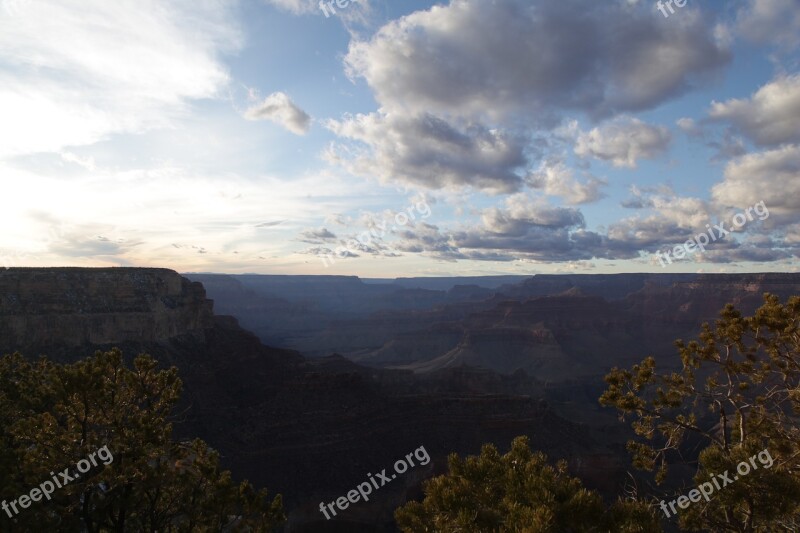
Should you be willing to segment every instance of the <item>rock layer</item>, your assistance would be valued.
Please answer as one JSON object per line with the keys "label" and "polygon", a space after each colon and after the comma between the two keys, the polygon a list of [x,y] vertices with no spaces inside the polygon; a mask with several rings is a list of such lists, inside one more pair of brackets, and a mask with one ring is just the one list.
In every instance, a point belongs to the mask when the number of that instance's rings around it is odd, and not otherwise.
{"label": "rock layer", "polygon": [[198,333],[212,326],[212,301],[207,299],[202,284],[190,281],[168,269],[112,268],[89,269],[75,268],[13,268],[0,271],[0,350],[6,352],[22,348],[41,349],[51,346],[72,347],[130,342],[154,342],[193,332]]}

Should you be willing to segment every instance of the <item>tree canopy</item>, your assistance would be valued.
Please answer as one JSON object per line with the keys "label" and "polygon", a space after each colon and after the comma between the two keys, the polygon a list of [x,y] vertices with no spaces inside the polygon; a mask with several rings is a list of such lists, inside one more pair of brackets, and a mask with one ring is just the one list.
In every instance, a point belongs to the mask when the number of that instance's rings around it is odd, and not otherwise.
{"label": "tree canopy", "polygon": [[280,495],[270,500],[265,490],[257,491],[246,481],[235,484],[229,471],[221,471],[218,454],[201,440],[173,442],[171,416],[183,386],[175,368],[160,371],[155,360],[147,355],[136,356],[131,369],[125,365],[121,351],[114,349],[72,364],[59,365],[43,358],[33,364],[17,353],[0,357],[0,494],[8,503],[27,493],[66,468],[76,474],[76,464],[104,447],[112,457],[53,491],[51,498],[35,502],[17,512],[0,511],[0,531],[148,531],[171,532],[220,531],[271,531],[285,520]]}
{"label": "tree canopy", "polygon": [[636,467],[656,472],[656,482],[663,482],[671,465],[684,461],[687,440],[700,441],[703,450],[692,464],[697,469],[693,482],[698,485],[712,481],[714,475],[727,471],[734,473],[739,463],[747,461],[765,451],[774,464],[741,475],[729,486],[722,487],[709,500],[690,506],[679,514],[681,527],[692,530],[751,532],[797,531],[800,524],[800,431],[800,297],[792,297],[783,305],[776,296],[766,294],[762,305],[753,316],[745,317],[731,304],[726,305],[714,327],[704,323],[698,340],[676,342],[680,360],[680,371],[660,371],[652,356],[628,370],[614,368],[606,378],[608,387],[600,399],[601,403],[618,409],[623,419],[630,418],[638,439],[628,443]]}
{"label": "tree canopy", "polygon": [[463,459],[456,454],[449,455],[449,473],[429,480],[424,485],[425,497],[422,502],[411,502],[396,511],[395,516],[401,530],[408,533],[505,532],[548,533],[592,532],[651,533],[661,531],[649,505],[632,500],[620,500],[610,506],[605,505],[600,495],[583,487],[579,479],[568,476],[566,463],[561,462],[551,467],[543,453],[530,450],[527,437],[516,437],[508,453],[501,455],[494,445],[484,445],[479,456],[473,456]]}

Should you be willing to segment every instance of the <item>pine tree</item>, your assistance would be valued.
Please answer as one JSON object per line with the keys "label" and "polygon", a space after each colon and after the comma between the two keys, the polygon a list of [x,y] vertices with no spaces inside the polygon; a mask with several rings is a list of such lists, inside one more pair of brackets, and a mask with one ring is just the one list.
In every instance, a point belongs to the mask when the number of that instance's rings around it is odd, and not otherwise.
{"label": "pine tree", "polygon": [[590,532],[653,533],[661,530],[650,506],[636,501],[619,501],[607,507],[598,494],[583,487],[579,479],[569,476],[565,462],[550,466],[544,454],[530,450],[527,437],[516,437],[508,454],[501,455],[494,445],[484,445],[480,455],[461,459],[456,453],[449,456],[449,473],[429,480],[425,484],[425,499],[421,502],[411,502],[395,511],[395,517],[401,530],[408,533],[505,532],[550,533]]}
{"label": "pine tree", "polygon": [[[688,438],[699,439],[704,447],[697,459],[693,483],[687,489],[713,481],[713,476],[726,472],[739,476],[734,482],[715,491],[709,501],[690,505],[680,513],[680,523],[685,529],[698,530],[747,532],[797,531],[800,524],[800,367],[800,297],[791,297],[784,306],[776,296],[765,294],[763,306],[751,317],[745,317],[729,303],[714,327],[704,323],[698,340],[689,342],[676,341],[681,365],[677,372],[659,372],[652,356],[628,370],[613,369],[606,377],[608,387],[600,399],[603,405],[617,407],[623,419],[632,417],[632,426],[641,439],[629,442],[635,466],[647,470],[656,470],[656,481],[661,484],[665,479],[670,465],[681,460],[684,445]],[[746,475],[736,475],[736,467],[743,461],[758,466]],[[749,460],[764,450],[774,464],[768,466]]]}
{"label": "pine tree", "polygon": [[[216,531],[271,531],[284,521],[280,494],[270,501],[265,491],[256,491],[248,482],[234,483],[229,472],[220,469],[218,454],[202,441],[173,442],[170,417],[180,395],[182,385],[175,368],[159,371],[156,361],[146,354],[135,358],[132,369],[125,366],[121,352],[115,349],[73,364],[59,365],[43,359],[32,364],[18,354],[0,357],[0,490],[3,498],[9,502],[52,479],[66,468],[73,480],[53,491],[51,498],[32,503],[18,513],[0,512],[0,527],[4,531],[148,531],[173,532]],[[76,464],[95,453],[95,462],[86,473],[77,473]],[[104,449],[101,462],[96,459],[99,450]]]}

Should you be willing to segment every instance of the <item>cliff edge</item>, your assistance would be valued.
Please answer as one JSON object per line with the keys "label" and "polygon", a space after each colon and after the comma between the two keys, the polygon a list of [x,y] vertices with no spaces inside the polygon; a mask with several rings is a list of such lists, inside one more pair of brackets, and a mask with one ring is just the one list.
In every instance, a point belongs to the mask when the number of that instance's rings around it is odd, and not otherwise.
{"label": "cliff edge", "polygon": [[28,350],[53,346],[72,347],[140,342],[155,342],[190,333],[200,333],[213,326],[213,302],[208,299],[201,283],[190,281],[171,270],[156,268],[13,268],[0,271],[0,353],[24,348]]}

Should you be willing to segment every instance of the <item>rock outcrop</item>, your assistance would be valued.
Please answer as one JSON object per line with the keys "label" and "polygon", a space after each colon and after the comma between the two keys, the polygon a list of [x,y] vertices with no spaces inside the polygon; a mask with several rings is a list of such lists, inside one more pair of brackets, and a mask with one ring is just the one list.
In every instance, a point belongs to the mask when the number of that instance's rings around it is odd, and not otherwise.
{"label": "rock outcrop", "polygon": [[130,342],[155,342],[191,333],[200,333],[213,325],[212,301],[207,299],[203,286],[166,269],[116,268],[89,269],[75,268],[13,268],[0,271],[0,351],[7,352],[22,348],[40,350],[55,346],[63,348]]}

